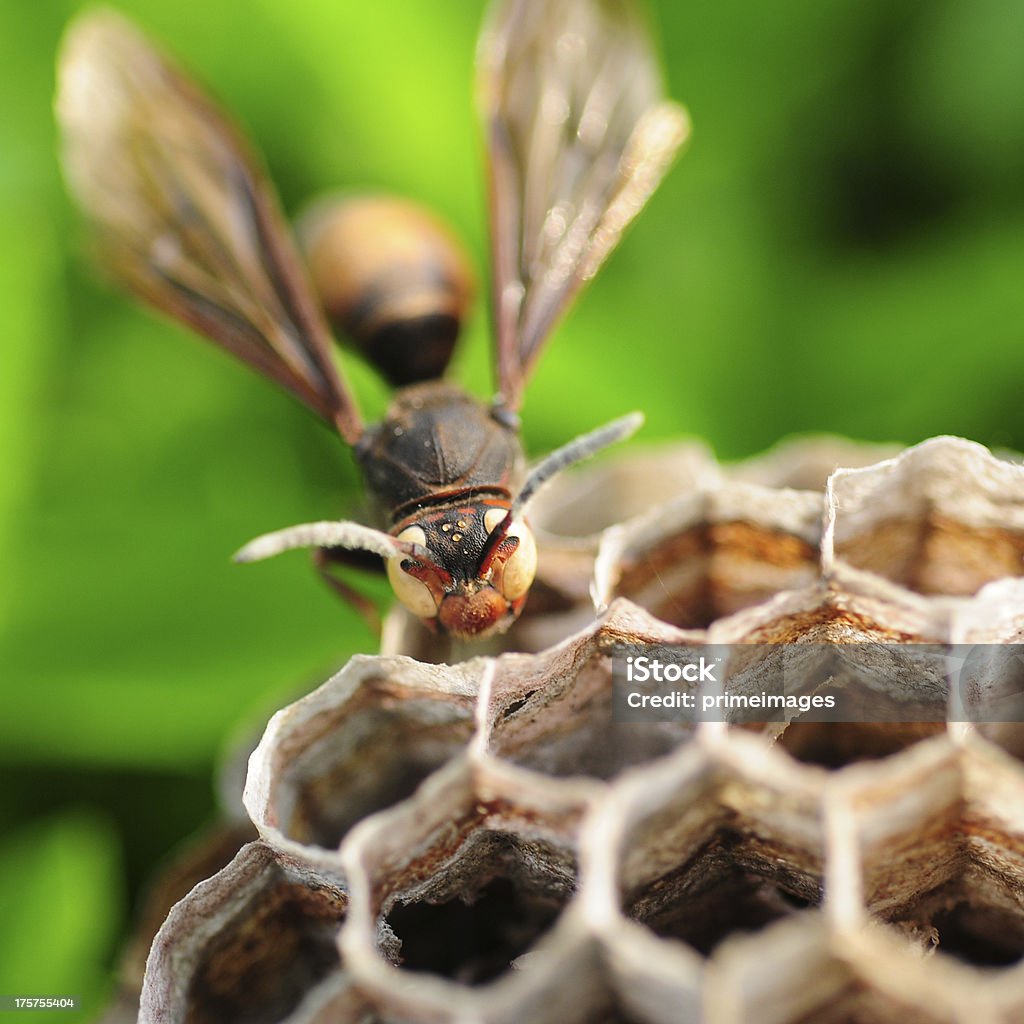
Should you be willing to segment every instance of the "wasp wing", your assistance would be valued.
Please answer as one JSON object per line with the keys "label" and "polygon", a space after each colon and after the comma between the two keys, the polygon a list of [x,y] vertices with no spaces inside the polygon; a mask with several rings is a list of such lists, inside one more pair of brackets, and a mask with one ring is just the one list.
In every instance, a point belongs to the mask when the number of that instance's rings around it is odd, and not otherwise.
{"label": "wasp wing", "polygon": [[664,100],[655,54],[643,20],[630,0],[502,0],[483,35],[478,59],[480,90],[489,157],[492,266],[499,397],[508,408],[518,408],[524,384],[546,338],[580,287],[593,276],[660,181],[689,131],[689,121],[682,107]]}
{"label": "wasp wing", "polygon": [[280,384],[333,424],[351,444],[362,432],[359,414],[332,361],[329,333],[307,283],[273,192],[240,134],[197,87],[160,54],[132,24],[109,10],[82,15],[68,30],[60,55],[57,113],[62,133],[64,170],[71,191],[91,221],[103,264],[116,280],[153,305],[194,328]]}

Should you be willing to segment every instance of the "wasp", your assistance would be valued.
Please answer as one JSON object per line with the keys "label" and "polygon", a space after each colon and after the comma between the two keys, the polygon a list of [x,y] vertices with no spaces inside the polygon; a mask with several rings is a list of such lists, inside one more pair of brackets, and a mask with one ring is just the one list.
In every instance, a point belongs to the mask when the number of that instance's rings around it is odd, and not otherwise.
{"label": "wasp", "polygon": [[[463,640],[506,630],[521,611],[537,569],[537,547],[526,518],[531,501],[554,474],[635,432],[642,418],[633,413],[572,441],[527,470],[517,418],[525,385],[553,328],[579,290],[596,272],[663,177],[689,131],[684,109],[664,97],[653,49],[640,12],[627,0],[503,0],[490,12],[478,46],[478,86],[487,150],[496,395],[482,402],[443,378],[473,289],[465,260],[445,228],[417,206],[390,197],[362,197],[322,209],[307,232],[307,267],[284,221],[274,191],[248,141],[205,93],[126,19],[110,11],[87,12],[69,27],[61,52],[56,106],[68,187],[89,220],[101,264],[119,284],[264,373],[328,422],[351,448],[380,519],[375,527],[349,521],[314,522],[262,535],[235,557],[252,562],[298,547],[314,547],[319,566],[344,596],[358,603],[358,595],[330,572],[332,562],[369,557],[384,567],[398,599],[431,630]],[[366,426],[334,359],[329,320],[397,389],[382,422]]]}

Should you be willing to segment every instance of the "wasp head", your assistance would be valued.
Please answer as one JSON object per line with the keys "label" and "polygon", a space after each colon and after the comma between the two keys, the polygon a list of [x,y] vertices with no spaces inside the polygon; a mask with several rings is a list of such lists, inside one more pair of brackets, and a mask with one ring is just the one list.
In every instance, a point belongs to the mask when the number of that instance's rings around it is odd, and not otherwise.
{"label": "wasp head", "polygon": [[536,571],[537,555],[535,540],[525,521],[514,519],[509,502],[490,500],[441,509],[424,510],[398,524],[392,532],[400,543],[413,546],[414,556],[396,550],[387,560],[387,574],[397,598],[429,627],[461,639],[480,638],[508,628],[521,611]]}

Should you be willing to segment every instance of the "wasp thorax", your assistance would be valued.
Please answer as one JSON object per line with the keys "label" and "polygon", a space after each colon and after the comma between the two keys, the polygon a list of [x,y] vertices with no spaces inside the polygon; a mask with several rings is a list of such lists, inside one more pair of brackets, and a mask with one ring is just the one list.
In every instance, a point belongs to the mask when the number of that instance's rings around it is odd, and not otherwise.
{"label": "wasp thorax", "polygon": [[396,538],[412,548],[412,553],[397,553],[388,559],[387,573],[395,594],[408,609],[431,626],[458,637],[478,637],[507,628],[520,612],[536,571],[537,553],[533,534],[523,521],[507,522],[508,506],[498,502],[420,512],[416,521],[402,526]]}
{"label": "wasp thorax", "polygon": [[307,218],[304,236],[310,272],[323,306],[336,328],[348,335],[368,359],[394,384],[401,385],[440,377],[449,362],[473,289],[472,272],[460,245],[446,227],[423,208],[407,200],[384,196],[362,196],[322,203]]}

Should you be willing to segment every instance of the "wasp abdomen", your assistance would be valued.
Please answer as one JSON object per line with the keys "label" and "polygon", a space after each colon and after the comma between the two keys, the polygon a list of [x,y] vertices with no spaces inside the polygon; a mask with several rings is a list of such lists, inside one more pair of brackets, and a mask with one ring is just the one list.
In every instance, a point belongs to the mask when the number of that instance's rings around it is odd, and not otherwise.
{"label": "wasp abdomen", "polygon": [[359,196],[320,203],[306,219],[303,232],[311,277],[324,308],[335,327],[346,334],[369,361],[393,384],[404,385],[441,377],[449,363],[467,307],[472,300],[473,282],[469,264],[454,236],[430,213],[408,200],[384,196]]}

